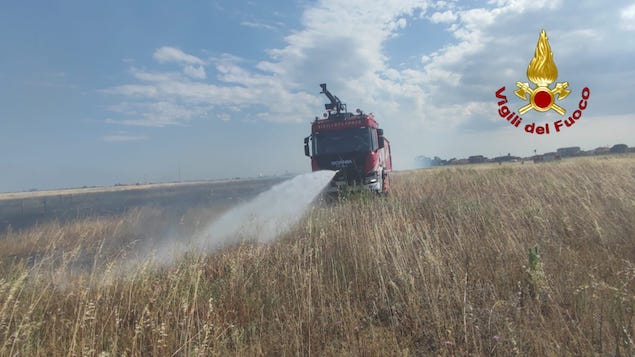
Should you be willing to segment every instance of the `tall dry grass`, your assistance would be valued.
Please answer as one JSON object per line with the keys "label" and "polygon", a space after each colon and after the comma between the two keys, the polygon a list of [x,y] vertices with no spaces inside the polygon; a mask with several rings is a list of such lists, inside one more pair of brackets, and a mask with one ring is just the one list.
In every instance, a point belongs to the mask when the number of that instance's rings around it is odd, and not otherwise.
{"label": "tall dry grass", "polygon": [[[393,193],[389,198],[353,197],[336,204],[314,207],[294,230],[272,244],[243,243],[206,255],[193,252],[169,266],[150,260],[122,271],[119,267],[144,249],[140,243],[161,234],[156,227],[165,221],[160,213],[135,212],[120,218],[92,219],[63,226],[52,224],[21,232],[10,232],[0,240],[0,355],[86,355],[90,356],[201,355],[627,355],[635,355],[635,158],[580,159],[537,165],[490,165],[432,169],[400,173],[393,180]],[[207,213],[191,212],[183,216],[184,235]]]}

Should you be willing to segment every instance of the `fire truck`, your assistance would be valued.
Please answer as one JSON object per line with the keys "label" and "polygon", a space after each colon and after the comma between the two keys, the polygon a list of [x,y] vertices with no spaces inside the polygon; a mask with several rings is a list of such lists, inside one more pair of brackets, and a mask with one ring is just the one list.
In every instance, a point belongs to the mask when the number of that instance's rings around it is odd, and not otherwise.
{"label": "fire truck", "polygon": [[390,148],[390,144],[372,113],[367,114],[358,108],[354,114],[347,111],[346,106],[338,97],[331,94],[325,84],[320,84],[322,91],[330,101],[325,107],[324,119],[315,118],[311,125],[311,135],[304,139],[304,147],[305,155],[311,158],[312,171],[325,170],[333,170],[337,172],[325,191],[332,193],[340,193],[344,191],[367,189],[382,194],[388,193],[390,189],[390,173],[392,169]]}

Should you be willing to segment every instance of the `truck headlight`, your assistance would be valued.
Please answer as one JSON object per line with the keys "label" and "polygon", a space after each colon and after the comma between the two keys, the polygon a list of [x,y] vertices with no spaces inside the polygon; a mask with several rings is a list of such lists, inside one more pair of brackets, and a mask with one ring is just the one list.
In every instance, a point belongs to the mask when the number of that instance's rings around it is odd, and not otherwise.
{"label": "truck headlight", "polygon": [[368,175],[364,178],[364,182],[365,184],[369,184],[376,183],[378,180],[378,176],[377,172],[373,172],[372,174]]}

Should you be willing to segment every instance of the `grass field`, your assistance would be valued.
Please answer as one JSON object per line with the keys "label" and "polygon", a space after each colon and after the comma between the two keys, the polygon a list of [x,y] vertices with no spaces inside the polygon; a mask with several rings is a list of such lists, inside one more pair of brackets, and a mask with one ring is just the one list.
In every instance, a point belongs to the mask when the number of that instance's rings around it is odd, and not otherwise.
{"label": "grass field", "polygon": [[0,355],[135,356],[162,355],[542,355],[635,355],[635,156],[575,159],[545,164],[461,166],[404,172],[394,175],[392,195],[386,198],[354,197],[336,204],[315,206],[296,228],[272,244],[241,243],[207,255],[194,252],[167,266],[156,259],[126,266],[133,257],[142,255],[146,243],[171,230],[175,236],[193,234],[219,212],[199,210],[185,211],[177,227],[168,227],[162,210],[135,210],[123,216],[89,218],[65,224],[49,223],[18,232],[8,232],[0,237]]}

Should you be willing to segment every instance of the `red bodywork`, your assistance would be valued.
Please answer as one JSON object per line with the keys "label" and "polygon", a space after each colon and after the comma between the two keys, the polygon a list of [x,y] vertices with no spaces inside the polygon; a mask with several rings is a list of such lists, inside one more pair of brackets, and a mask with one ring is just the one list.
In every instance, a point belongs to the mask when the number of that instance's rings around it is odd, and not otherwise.
{"label": "red bodywork", "polygon": [[304,147],[305,155],[311,157],[312,171],[331,170],[337,171],[327,191],[338,191],[344,187],[351,186],[359,188],[363,188],[382,193],[389,192],[389,174],[392,169],[390,143],[383,135],[383,130],[379,128],[373,114],[365,114],[358,108],[355,115],[347,111],[346,106],[339,98],[328,91],[325,83],[319,85],[331,103],[324,104],[327,111],[323,120],[316,119],[312,124],[311,136],[304,138]]}
{"label": "red bodywork", "polygon": [[[383,132],[379,128],[377,122],[372,114],[362,114],[352,115],[352,114],[341,120],[330,119],[316,120],[312,123],[311,135],[315,135],[324,132],[339,131],[354,128],[371,128],[371,132],[373,143],[372,145],[375,150],[369,150],[362,154],[365,156],[363,162],[359,162],[360,166],[364,166],[363,177],[358,183],[353,179],[353,184],[364,186],[386,193],[389,189],[389,174],[392,170],[390,142],[383,136],[383,147],[379,147],[380,138],[378,132]],[[311,157],[312,171],[325,170],[331,170],[336,169],[331,164],[322,162],[320,165],[319,155]],[[374,186],[364,181],[364,178],[377,172],[377,176],[382,178]]]}

